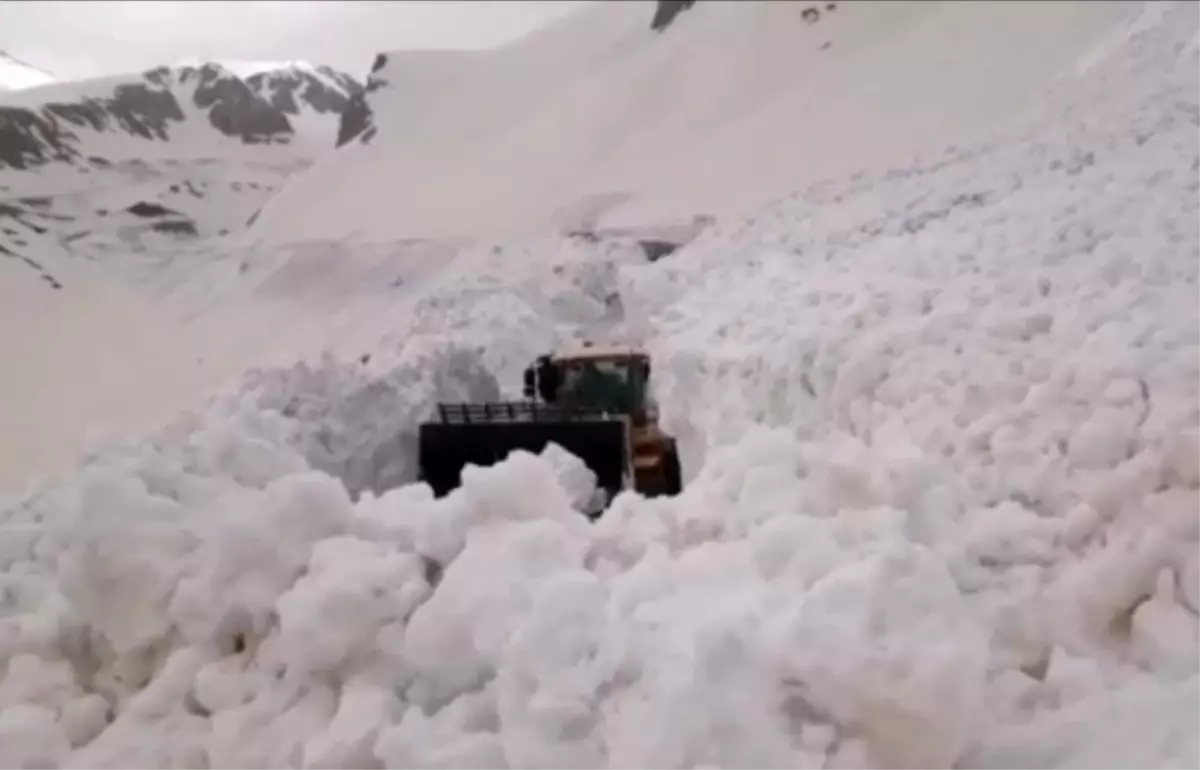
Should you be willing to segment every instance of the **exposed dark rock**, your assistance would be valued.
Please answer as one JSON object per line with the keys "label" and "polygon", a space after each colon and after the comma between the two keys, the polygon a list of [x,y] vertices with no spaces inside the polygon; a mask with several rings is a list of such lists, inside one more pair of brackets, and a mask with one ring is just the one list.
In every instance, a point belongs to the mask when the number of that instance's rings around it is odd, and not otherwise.
{"label": "exposed dark rock", "polygon": [[296,99],[295,87],[296,83],[294,78],[288,78],[286,82],[280,82],[284,79],[266,81],[266,72],[253,76],[254,80],[250,81],[260,93],[266,90],[266,95],[272,107],[284,113],[295,115],[299,113],[299,105]]}
{"label": "exposed dark rock", "polygon": [[15,259],[23,263],[38,273],[40,278],[49,285],[52,289],[59,290],[63,288],[62,284],[53,276],[45,270],[44,266],[35,260],[26,256],[21,255],[1,245],[0,246],[0,255]]}
{"label": "exposed dark rock", "polygon": [[209,120],[213,127],[227,135],[239,137],[247,143],[259,143],[276,136],[293,134],[293,129],[287,116],[253,91],[247,83],[215,65],[208,64],[197,69],[183,68],[180,77],[182,83],[194,76],[199,80],[194,93],[194,103],[201,108],[209,108]]}
{"label": "exposed dark rock", "polygon": [[373,114],[367,96],[387,85],[386,79],[380,74],[388,62],[386,54],[378,53],[374,61],[365,87],[350,97],[342,114],[336,146],[340,147],[357,138],[362,144],[369,144],[376,134],[376,129],[373,123]]}
{"label": "exposed dark rock", "polygon": [[674,253],[680,246],[680,244],[661,240],[639,240],[638,242],[649,262],[653,263],[664,257]]}
{"label": "exposed dark rock", "polygon": [[155,222],[150,228],[159,233],[175,235],[197,235],[197,231],[194,223],[186,219],[172,219]]}
{"label": "exposed dark rock", "polygon": [[368,101],[368,95],[382,88],[387,83],[377,72],[387,60],[385,54],[378,54],[375,64],[378,69],[374,69],[364,89],[350,99],[345,110],[342,114],[336,146],[340,147],[356,138],[366,145],[375,135],[374,117]]}
{"label": "exposed dark rock", "polygon": [[183,121],[184,116],[179,104],[171,92],[155,90],[141,84],[119,85],[115,90],[115,96],[110,105],[109,110],[126,132],[147,139],[168,140],[168,123]]}
{"label": "exposed dark rock", "polygon": [[183,120],[183,114],[173,95],[168,92],[154,90],[143,84],[118,85],[111,98],[87,98],[71,103],[48,103],[37,109],[0,106],[0,166],[27,168],[52,161],[77,161],[82,159],[75,146],[79,139],[73,129],[85,128],[97,131],[119,131],[147,139],[167,139],[167,124]]}
{"label": "exposed dark rock", "polygon": [[[636,242],[642,250],[648,261],[652,263],[677,251],[684,244],[660,238],[637,238]],[[599,243],[607,237],[612,238],[627,238],[629,234],[616,231],[608,232],[598,232],[590,230],[577,230],[565,233],[567,238],[576,239],[592,244]]]}
{"label": "exposed dark rock", "polygon": [[[684,244],[659,238],[638,238],[636,242],[642,250],[648,261],[652,263],[677,251]],[[629,234],[614,231],[608,233],[589,230],[577,230],[565,233],[567,238],[580,240],[592,244],[599,243],[607,237],[624,238]]]}
{"label": "exposed dark rock", "polygon": [[656,32],[661,32],[667,29],[682,12],[690,8],[695,4],[696,0],[658,0],[654,16],[651,21],[651,29]]}
{"label": "exposed dark rock", "polygon": [[351,100],[363,90],[363,86],[352,78],[327,67],[318,67],[315,72],[298,69],[259,73],[245,80],[250,87],[265,98],[276,109],[288,115],[299,115],[301,103],[306,103],[319,113],[332,113],[344,114]]}
{"label": "exposed dark rock", "polygon": [[425,555],[421,555],[421,559],[423,570],[423,576],[428,585],[435,589],[441,581],[444,571],[443,565],[434,559]]}
{"label": "exposed dark rock", "polygon": [[[147,81],[153,84],[165,87],[169,86],[171,82],[172,70],[164,65],[150,70],[143,72],[143,78]],[[188,69],[194,69],[189,67]]]}
{"label": "exposed dark rock", "polygon": [[171,216],[182,216],[177,212],[162,206],[160,204],[141,201],[126,208],[126,211],[136,216],[145,218]]}
{"label": "exposed dark rock", "polygon": [[82,166],[106,167],[112,164],[104,158],[80,154],[81,131],[125,134],[146,140],[169,141],[172,127],[187,119],[176,94],[179,86],[186,86],[193,106],[206,110],[208,120],[217,131],[250,144],[291,141],[294,130],[287,116],[299,114],[302,107],[324,113],[345,113],[350,101],[364,90],[353,78],[324,66],[313,71],[290,69],[263,73],[244,80],[216,64],[206,64],[200,67],[158,68],[143,73],[140,79],[114,86],[111,96],[90,96],[71,102],[49,103],[34,107],[0,107],[0,167],[25,169],[51,162],[67,162]]}
{"label": "exposed dark rock", "polygon": [[[367,102],[365,92],[358,94],[351,98],[346,109],[342,114],[336,143],[336,147],[341,147],[370,129],[374,130],[372,125],[373,115]],[[364,135],[363,142],[370,141]]]}
{"label": "exposed dark rock", "polygon": [[75,156],[68,144],[68,138],[75,138],[51,117],[43,117],[37,113],[26,109],[10,107],[0,107],[0,166],[24,169],[53,160],[69,161]]}
{"label": "exposed dark rock", "polygon": [[802,19],[809,23],[816,23],[820,17],[820,11],[814,7],[804,8],[801,14]]}

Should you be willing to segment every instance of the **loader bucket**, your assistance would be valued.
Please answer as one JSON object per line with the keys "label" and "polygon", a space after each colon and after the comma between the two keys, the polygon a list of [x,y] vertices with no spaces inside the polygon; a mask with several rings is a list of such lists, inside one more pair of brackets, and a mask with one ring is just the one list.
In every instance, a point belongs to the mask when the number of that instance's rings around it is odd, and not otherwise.
{"label": "loader bucket", "polygon": [[443,496],[460,486],[462,469],[468,464],[487,466],[499,462],[514,450],[524,450],[537,454],[553,442],[581,459],[597,475],[597,486],[607,491],[610,499],[623,488],[628,466],[628,439],[626,422],[622,418],[577,412],[569,413],[560,409],[530,402],[486,404],[441,404],[438,409],[438,419],[422,424],[419,429],[419,459],[420,479],[429,485],[436,496]]}

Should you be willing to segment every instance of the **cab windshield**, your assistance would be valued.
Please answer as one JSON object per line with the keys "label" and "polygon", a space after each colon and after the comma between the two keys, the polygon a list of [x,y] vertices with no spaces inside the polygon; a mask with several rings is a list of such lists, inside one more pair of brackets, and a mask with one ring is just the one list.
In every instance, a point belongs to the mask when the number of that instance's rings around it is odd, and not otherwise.
{"label": "cab windshield", "polygon": [[585,365],[585,367],[590,364],[600,373],[610,377],[618,378],[622,384],[628,383],[629,368],[629,364],[628,360],[622,359],[620,360],[598,360]]}
{"label": "cab windshield", "polygon": [[564,401],[620,413],[627,413],[636,406],[636,396],[631,377],[631,359],[627,358],[612,359],[597,359],[572,361],[567,365],[562,390]]}

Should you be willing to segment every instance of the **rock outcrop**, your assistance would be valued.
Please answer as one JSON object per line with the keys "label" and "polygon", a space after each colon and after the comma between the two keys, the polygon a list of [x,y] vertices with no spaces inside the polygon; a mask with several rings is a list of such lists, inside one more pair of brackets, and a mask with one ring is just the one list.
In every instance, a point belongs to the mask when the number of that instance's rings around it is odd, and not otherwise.
{"label": "rock outcrop", "polygon": [[375,58],[365,86],[352,96],[342,114],[336,145],[340,147],[357,138],[360,142],[369,143],[375,132],[372,112],[368,100],[368,95],[387,84],[381,73],[388,61],[386,54],[380,53]]}
{"label": "rock outcrop", "polygon": [[672,24],[679,14],[695,5],[696,0],[657,0],[655,13],[650,24],[651,29],[657,32],[661,32],[665,30]]}

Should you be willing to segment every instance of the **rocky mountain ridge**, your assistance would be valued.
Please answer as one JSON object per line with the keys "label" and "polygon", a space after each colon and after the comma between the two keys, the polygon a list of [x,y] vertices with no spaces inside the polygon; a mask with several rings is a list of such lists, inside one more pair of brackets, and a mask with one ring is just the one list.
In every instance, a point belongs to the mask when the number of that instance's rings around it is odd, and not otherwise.
{"label": "rocky mountain ridge", "polygon": [[233,141],[245,145],[290,145],[306,143],[331,148],[342,115],[364,88],[352,77],[327,67],[304,68],[296,67],[266,71],[242,78],[220,64],[209,63],[198,66],[160,67],[140,74],[37,87],[0,95],[0,168],[32,169],[50,162],[101,165],[112,162],[113,141],[131,140],[139,146],[147,142],[167,143],[185,133],[191,142]]}

